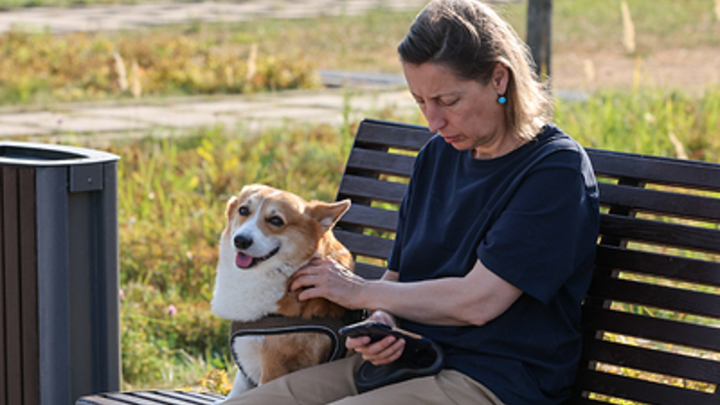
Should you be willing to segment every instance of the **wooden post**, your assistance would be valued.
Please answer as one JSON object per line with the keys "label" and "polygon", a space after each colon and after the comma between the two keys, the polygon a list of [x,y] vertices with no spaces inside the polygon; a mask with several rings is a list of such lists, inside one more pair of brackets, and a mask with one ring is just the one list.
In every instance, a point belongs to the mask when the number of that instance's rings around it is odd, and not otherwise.
{"label": "wooden post", "polygon": [[527,42],[531,50],[533,59],[536,65],[536,71],[540,80],[545,80],[551,73],[551,64],[552,0],[528,0],[528,7],[527,34]]}

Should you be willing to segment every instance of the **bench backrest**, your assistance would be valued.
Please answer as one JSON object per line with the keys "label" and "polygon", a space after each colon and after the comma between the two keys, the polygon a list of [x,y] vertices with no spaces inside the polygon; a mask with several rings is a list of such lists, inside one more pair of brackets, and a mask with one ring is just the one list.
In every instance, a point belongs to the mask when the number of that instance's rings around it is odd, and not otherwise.
{"label": "bench backrest", "polygon": [[[570,404],[598,404],[616,398],[657,405],[720,404],[720,312],[720,165],[700,162],[588,149],[600,185],[601,205],[601,227],[593,283],[583,305],[584,352]],[[357,257],[356,271],[366,277],[375,278],[381,275],[391,248],[397,217],[397,208],[404,194],[416,152],[434,135],[423,127],[366,119],[360,125],[338,193],[338,199],[351,198],[354,204],[337,225],[336,235]]]}

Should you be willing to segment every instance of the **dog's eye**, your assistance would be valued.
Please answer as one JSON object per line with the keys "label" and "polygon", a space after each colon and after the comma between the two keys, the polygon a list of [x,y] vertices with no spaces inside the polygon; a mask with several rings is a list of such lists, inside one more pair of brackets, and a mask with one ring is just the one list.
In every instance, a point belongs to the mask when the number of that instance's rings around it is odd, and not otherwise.
{"label": "dog's eye", "polygon": [[277,216],[273,216],[267,220],[269,223],[277,227],[280,227],[284,225],[285,224],[283,220],[279,217]]}
{"label": "dog's eye", "polygon": [[248,207],[244,206],[241,206],[238,211],[240,216],[248,216],[250,215],[250,211],[249,211]]}

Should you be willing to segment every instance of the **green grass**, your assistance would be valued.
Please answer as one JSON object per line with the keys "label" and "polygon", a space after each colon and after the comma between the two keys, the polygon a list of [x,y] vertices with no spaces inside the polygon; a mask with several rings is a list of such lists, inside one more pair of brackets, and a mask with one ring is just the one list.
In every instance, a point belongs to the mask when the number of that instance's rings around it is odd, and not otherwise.
{"label": "green grass", "polygon": [[719,162],[720,158],[720,139],[717,135],[720,131],[720,87],[714,87],[707,90],[703,96],[694,97],[678,91],[667,91],[660,89],[653,89],[634,92],[612,91],[599,91],[585,103],[556,100],[556,122],[584,146],[655,155],[677,157],[677,150],[669,135],[673,133],[691,159]]}
{"label": "green grass", "polygon": [[[648,53],[665,48],[691,48],[720,45],[720,22],[713,12],[714,4],[713,0],[627,0],[636,33],[636,39],[640,53]],[[622,22],[620,0],[554,0],[553,5],[553,50],[563,52],[581,48],[586,51],[595,51],[619,46],[622,36]],[[526,21],[526,5],[509,5],[503,14],[524,38]]]}

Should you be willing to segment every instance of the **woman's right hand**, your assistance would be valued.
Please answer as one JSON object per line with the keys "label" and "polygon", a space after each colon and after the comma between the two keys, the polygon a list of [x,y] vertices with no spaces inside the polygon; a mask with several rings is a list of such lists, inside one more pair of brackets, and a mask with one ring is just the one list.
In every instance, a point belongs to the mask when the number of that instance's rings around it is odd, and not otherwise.
{"label": "woman's right hand", "polygon": [[[346,341],[346,347],[361,354],[364,360],[368,361],[377,366],[391,363],[400,358],[403,352],[405,345],[405,340],[392,336],[388,336],[374,343],[370,343],[370,337],[366,336],[355,338],[348,338]],[[389,314],[383,311],[379,310],[370,315],[369,319],[391,326],[396,326],[395,319]]]}

